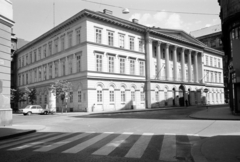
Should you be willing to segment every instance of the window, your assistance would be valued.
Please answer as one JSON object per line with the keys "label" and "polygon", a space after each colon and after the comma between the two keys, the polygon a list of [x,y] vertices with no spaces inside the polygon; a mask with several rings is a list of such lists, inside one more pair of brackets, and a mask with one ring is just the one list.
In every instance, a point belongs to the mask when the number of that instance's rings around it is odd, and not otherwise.
{"label": "window", "polygon": [[65,59],[64,57],[61,61],[62,67],[62,76],[66,75],[65,74],[65,69],[66,71],[65,66],[66,66],[65,63]]}
{"label": "window", "polygon": [[96,56],[96,70],[101,72],[102,70],[102,55],[98,54]]}
{"label": "window", "polygon": [[22,85],[26,84],[24,82],[24,77],[25,77],[23,73],[22,75]]}
{"label": "window", "polygon": [[181,62],[181,55],[182,54],[178,53],[177,58],[178,62]]}
{"label": "window", "polygon": [[44,45],[43,48],[43,52],[44,58],[47,57],[47,45]]}
{"label": "window", "polygon": [[212,61],[212,57],[210,57],[210,66],[213,66]]}
{"label": "window", "polygon": [[21,58],[19,58],[18,61],[18,67],[21,68]]}
{"label": "window", "polygon": [[71,92],[69,93],[70,97],[69,95],[70,99],[70,103],[73,103],[73,92]]}
{"label": "window", "polygon": [[217,60],[218,59],[214,58],[214,65],[216,68],[217,64]]}
{"label": "window", "polygon": [[208,56],[205,56],[206,60],[206,65],[208,65]]}
{"label": "window", "polygon": [[37,82],[37,67],[35,70],[35,82]]}
{"label": "window", "polygon": [[103,87],[99,86],[97,88],[97,102],[102,102],[103,98],[102,93],[102,88]]}
{"label": "window", "polygon": [[110,102],[114,102],[114,88],[111,86],[109,89],[109,94]]}
{"label": "window", "polygon": [[41,54],[42,56],[41,51],[41,47],[39,47],[38,50],[38,60],[41,60],[42,58],[42,57]]}
{"label": "window", "polygon": [[140,61],[139,64],[140,62],[140,75],[143,76],[144,76],[144,72],[145,66],[144,65],[144,61]]}
{"label": "window", "polygon": [[140,93],[141,96],[140,96],[142,103],[145,99],[145,92],[144,94],[143,88],[141,88]]}
{"label": "window", "polygon": [[54,40],[56,41],[54,42],[55,44],[55,53],[59,52],[58,51],[58,38]]}
{"label": "window", "polygon": [[114,42],[114,33],[110,31],[108,31],[108,45],[113,46]]}
{"label": "window", "polygon": [[155,91],[155,100],[158,101],[159,101],[159,90],[157,88]]}
{"label": "window", "polygon": [[213,75],[213,72],[211,72],[211,81],[212,83],[214,79]]}
{"label": "window", "polygon": [[43,76],[44,74],[43,80],[46,80],[47,78],[47,65],[44,65],[43,68]]}
{"label": "window", "polygon": [[124,35],[123,34],[119,34],[119,46],[120,48],[124,48],[124,43],[125,45],[124,39]]}
{"label": "window", "polygon": [[26,65],[28,65],[28,54],[26,54]]}
{"label": "window", "polygon": [[134,50],[134,37],[130,37],[129,39],[130,43],[130,50]]}
{"label": "window", "polygon": [[80,89],[78,92],[78,102],[82,102],[82,93]]}
{"label": "window", "polygon": [[209,71],[206,70],[206,80],[208,83],[209,79]]}
{"label": "window", "polygon": [[80,72],[81,70],[81,53],[77,54],[76,55],[76,62],[77,68],[77,72]]}
{"label": "window", "polygon": [[37,59],[37,50],[34,50],[34,60],[36,63]]}
{"label": "window", "polygon": [[143,52],[143,40],[140,39],[139,42],[139,52]]}
{"label": "window", "polygon": [[125,59],[124,58],[120,58],[120,72],[121,74],[125,74]]}
{"label": "window", "polygon": [[42,68],[40,66],[38,69],[38,81],[41,81],[42,77]]}
{"label": "window", "polygon": [[68,46],[69,48],[72,47],[72,31],[68,33]]}
{"label": "window", "polygon": [[32,70],[30,70],[29,73],[29,83],[32,83]]}
{"label": "window", "polygon": [[123,87],[121,87],[121,102],[125,102],[126,100],[125,88]]}
{"label": "window", "polygon": [[221,67],[220,63],[220,59],[218,59],[218,67],[220,68]]}
{"label": "window", "polygon": [[68,59],[68,74],[72,74],[73,70],[73,66],[72,68],[73,63],[72,65],[73,56],[69,56]]}
{"label": "window", "polygon": [[65,48],[65,35],[62,35],[61,38],[61,50],[63,51]]}
{"label": "window", "polygon": [[80,29],[76,29],[76,44],[80,44],[81,42],[81,31],[80,33],[81,30]]}
{"label": "window", "polygon": [[162,59],[165,59],[165,49],[162,49]]}
{"label": "window", "polygon": [[112,56],[107,57],[109,58],[109,71],[110,73],[114,73],[114,57]]}
{"label": "window", "polygon": [[217,82],[218,77],[217,76],[217,72],[215,72],[215,82]]}
{"label": "window", "polygon": [[26,84],[28,84],[28,73],[26,73]]}
{"label": "window", "polygon": [[96,34],[95,32],[96,36],[96,43],[102,43],[102,29],[96,28],[95,30]]}
{"label": "window", "polygon": [[48,67],[49,65],[49,79],[52,79],[52,63],[49,63]]}
{"label": "window", "polygon": [[131,91],[131,100],[134,101],[135,101],[135,90],[132,86]]}
{"label": "window", "polygon": [[24,67],[24,56],[22,56],[22,67]]}
{"label": "window", "polygon": [[58,71],[58,61],[55,61],[55,78],[58,77],[59,72]]}
{"label": "window", "polygon": [[130,74],[133,75],[135,74],[135,60],[130,60]]}
{"label": "window", "polygon": [[18,75],[18,85],[21,86],[21,75]]}
{"label": "window", "polygon": [[221,71],[219,74],[219,83],[222,83],[221,78],[222,80],[221,75]]}
{"label": "window", "polygon": [[49,56],[52,55],[52,42],[49,42],[48,46],[49,48]]}
{"label": "window", "polygon": [[169,60],[172,61],[173,61],[173,51],[171,49],[169,56]]}

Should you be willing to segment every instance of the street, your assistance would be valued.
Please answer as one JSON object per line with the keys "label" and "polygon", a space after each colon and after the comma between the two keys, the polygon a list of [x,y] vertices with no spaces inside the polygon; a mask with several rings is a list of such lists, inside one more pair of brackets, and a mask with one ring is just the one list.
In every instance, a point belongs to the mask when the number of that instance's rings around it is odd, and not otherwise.
{"label": "street", "polygon": [[176,161],[197,162],[199,159],[195,151],[198,143],[209,137],[220,135],[240,135],[240,125],[238,121],[195,120],[188,117],[191,113],[204,109],[202,108],[183,108],[179,109],[139,112],[135,113],[99,115],[82,115],[81,113],[69,114],[45,115],[38,115],[24,116],[20,114],[14,114],[14,125],[44,125],[45,129],[39,131],[39,132],[7,140],[0,141],[0,156],[1,162],[30,161],[96,161]]}

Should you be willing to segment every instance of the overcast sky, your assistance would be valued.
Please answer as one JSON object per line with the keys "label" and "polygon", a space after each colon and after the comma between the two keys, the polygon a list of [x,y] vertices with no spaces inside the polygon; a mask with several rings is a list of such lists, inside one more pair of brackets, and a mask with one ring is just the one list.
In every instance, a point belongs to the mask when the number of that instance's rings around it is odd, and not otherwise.
{"label": "overcast sky", "polygon": [[220,10],[217,0],[89,0],[92,1],[117,6],[129,8],[130,12],[129,14],[122,14],[122,9],[120,8],[91,3],[83,0],[11,0],[13,3],[13,14],[15,23],[14,28],[14,32],[18,38],[21,38],[30,41],[34,39],[53,28],[53,4],[55,1],[55,26],[69,18],[84,9],[87,9],[95,11],[101,11],[104,9],[108,9],[113,11],[113,15],[130,21],[133,18],[137,18],[141,24],[148,26],[153,26],[163,28],[181,29],[188,33],[191,31],[197,30],[208,26],[215,25],[220,23],[219,15],[199,15],[191,14],[193,15],[176,13],[156,12],[159,11],[174,11],[178,12],[201,13],[208,13],[219,14]]}

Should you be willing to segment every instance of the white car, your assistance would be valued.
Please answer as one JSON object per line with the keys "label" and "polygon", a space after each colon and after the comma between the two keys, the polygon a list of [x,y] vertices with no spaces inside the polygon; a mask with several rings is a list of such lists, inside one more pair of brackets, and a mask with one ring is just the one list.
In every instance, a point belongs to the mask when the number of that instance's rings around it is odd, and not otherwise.
{"label": "white car", "polygon": [[40,114],[48,114],[48,110],[44,109],[39,105],[29,105],[27,106],[23,109],[23,115]]}

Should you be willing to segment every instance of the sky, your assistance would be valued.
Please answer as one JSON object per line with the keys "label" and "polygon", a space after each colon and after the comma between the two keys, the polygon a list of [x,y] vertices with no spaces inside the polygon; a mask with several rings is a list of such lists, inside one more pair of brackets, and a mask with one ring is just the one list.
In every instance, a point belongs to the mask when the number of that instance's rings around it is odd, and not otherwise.
{"label": "sky", "polygon": [[[13,17],[15,24],[13,30],[17,37],[30,41],[40,36],[54,27],[54,19],[55,21],[55,26],[59,24],[84,9],[88,9],[94,11],[103,11],[103,9],[107,9],[113,11],[113,16],[119,17],[130,21],[134,18],[138,19],[140,24],[152,27],[153,26],[163,28],[178,29],[183,30],[188,33],[195,30],[218,24],[220,24],[220,20],[219,16],[220,8],[217,0],[88,0],[19,0],[11,0],[13,4]],[[182,14],[177,12],[200,13],[205,13],[218,14],[216,15],[184,14]],[[122,14],[123,8],[128,8],[131,12],[128,14]],[[163,12],[160,11],[173,11],[177,13]],[[117,7],[108,6],[104,4],[112,5]],[[101,4],[91,3],[92,2],[102,3]]]}

